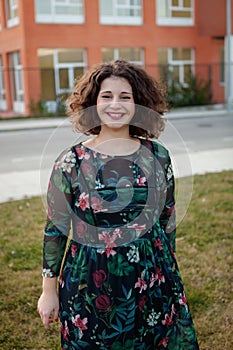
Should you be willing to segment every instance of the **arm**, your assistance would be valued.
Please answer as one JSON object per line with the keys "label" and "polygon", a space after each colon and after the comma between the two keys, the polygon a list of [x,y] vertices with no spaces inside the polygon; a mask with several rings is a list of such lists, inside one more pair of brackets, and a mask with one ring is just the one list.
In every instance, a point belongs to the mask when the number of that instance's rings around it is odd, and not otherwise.
{"label": "arm", "polygon": [[[57,291],[57,278],[49,278],[43,277],[43,286],[42,284],[43,291],[38,301],[38,306],[37,308],[40,315],[43,323],[46,329],[50,329],[50,323],[54,321],[57,322],[58,320],[59,307],[59,303]],[[52,318],[51,316],[52,313]]]}
{"label": "arm", "polygon": [[171,246],[174,252],[175,252],[176,248],[176,226],[175,203],[175,184],[172,166],[170,156],[169,158],[169,154],[164,166],[165,170],[166,186],[166,195],[165,204],[159,219],[161,227],[163,228],[169,240]]}
{"label": "arm", "polygon": [[44,325],[48,330],[52,321],[50,318],[51,312],[53,315],[53,319],[56,321],[58,317],[59,306],[57,288],[57,281],[60,271],[63,258],[65,253],[66,245],[70,229],[70,225],[72,210],[72,203],[73,199],[71,181],[71,171],[75,164],[74,159],[71,163],[72,158],[70,153],[66,151],[66,153],[63,153],[55,163],[49,183],[47,195],[48,208],[47,221],[44,235],[43,258],[43,291],[38,303],[38,311],[42,319]]}

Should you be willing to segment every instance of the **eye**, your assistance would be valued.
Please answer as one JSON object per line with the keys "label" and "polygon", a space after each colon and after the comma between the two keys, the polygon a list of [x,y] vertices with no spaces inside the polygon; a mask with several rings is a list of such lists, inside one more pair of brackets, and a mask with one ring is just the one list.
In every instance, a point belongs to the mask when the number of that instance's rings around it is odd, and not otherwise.
{"label": "eye", "polygon": [[111,97],[110,95],[101,95],[101,98],[103,98],[107,99]]}
{"label": "eye", "polygon": [[131,97],[129,96],[123,96],[120,98],[127,100],[131,99]]}

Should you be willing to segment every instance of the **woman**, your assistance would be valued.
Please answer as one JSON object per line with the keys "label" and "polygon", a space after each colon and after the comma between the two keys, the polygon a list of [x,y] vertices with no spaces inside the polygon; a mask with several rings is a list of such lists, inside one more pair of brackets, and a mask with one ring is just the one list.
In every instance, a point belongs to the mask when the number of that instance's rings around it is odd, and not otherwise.
{"label": "woman", "polygon": [[[43,292],[38,302],[38,309],[45,327],[49,329],[49,324],[60,317],[62,349],[112,349],[176,349],[193,350],[198,348],[195,332],[174,253],[175,243],[174,179],[168,151],[161,145],[148,139],[157,137],[164,128],[164,120],[162,116],[166,109],[164,94],[157,83],[141,68],[124,61],[118,60],[112,63],[96,65],[77,82],[74,92],[68,100],[72,122],[75,130],[95,136],[64,151],[55,162],[48,189],[48,217],[44,238]],[[70,230],[70,223],[72,223],[72,238],[67,242]],[[57,281],[59,275],[59,292],[57,292]]]}

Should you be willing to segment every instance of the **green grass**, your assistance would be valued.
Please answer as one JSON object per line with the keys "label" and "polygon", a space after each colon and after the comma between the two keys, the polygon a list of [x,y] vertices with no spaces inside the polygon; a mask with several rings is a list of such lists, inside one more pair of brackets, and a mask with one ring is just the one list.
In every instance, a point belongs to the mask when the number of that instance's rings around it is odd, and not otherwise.
{"label": "green grass", "polygon": [[[233,348],[233,338],[232,334],[233,320],[233,272],[233,213],[232,209],[233,197],[233,170],[220,173],[203,175],[194,177],[194,189],[192,199],[186,216],[178,227],[177,242],[177,257],[197,332],[201,350],[228,350]],[[1,264],[0,285],[0,350],[18,349],[53,350],[59,349],[59,324],[53,325],[51,331],[45,331],[36,310],[38,298],[41,292],[41,254],[45,213],[41,198],[29,199],[0,204],[1,215],[0,222],[0,260]]]}

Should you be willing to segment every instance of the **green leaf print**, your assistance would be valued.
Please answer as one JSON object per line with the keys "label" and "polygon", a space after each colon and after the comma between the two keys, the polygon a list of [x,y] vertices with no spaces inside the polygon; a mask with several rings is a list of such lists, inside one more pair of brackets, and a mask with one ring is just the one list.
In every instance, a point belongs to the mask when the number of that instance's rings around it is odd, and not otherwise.
{"label": "green leaf print", "polygon": [[60,265],[60,262],[62,257],[60,253],[60,246],[56,245],[58,244],[52,241],[48,241],[45,246],[44,255],[45,253],[45,258],[49,267],[54,269],[55,271],[56,269],[56,267]]}
{"label": "green leaf print", "polygon": [[57,188],[59,188],[60,191],[65,193],[69,194],[71,193],[70,189],[70,185],[65,177],[61,174],[55,174],[53,178],[54,183]]}
{"label": "green leaf print", "polygon": [[108,261],[108,268],[109,272],[117,276],[129,276],[130,274],[134,269],[132,266],[130,266],[128,262],[124,260],[124,256],[120,254],[117,254],[113,256]]}

